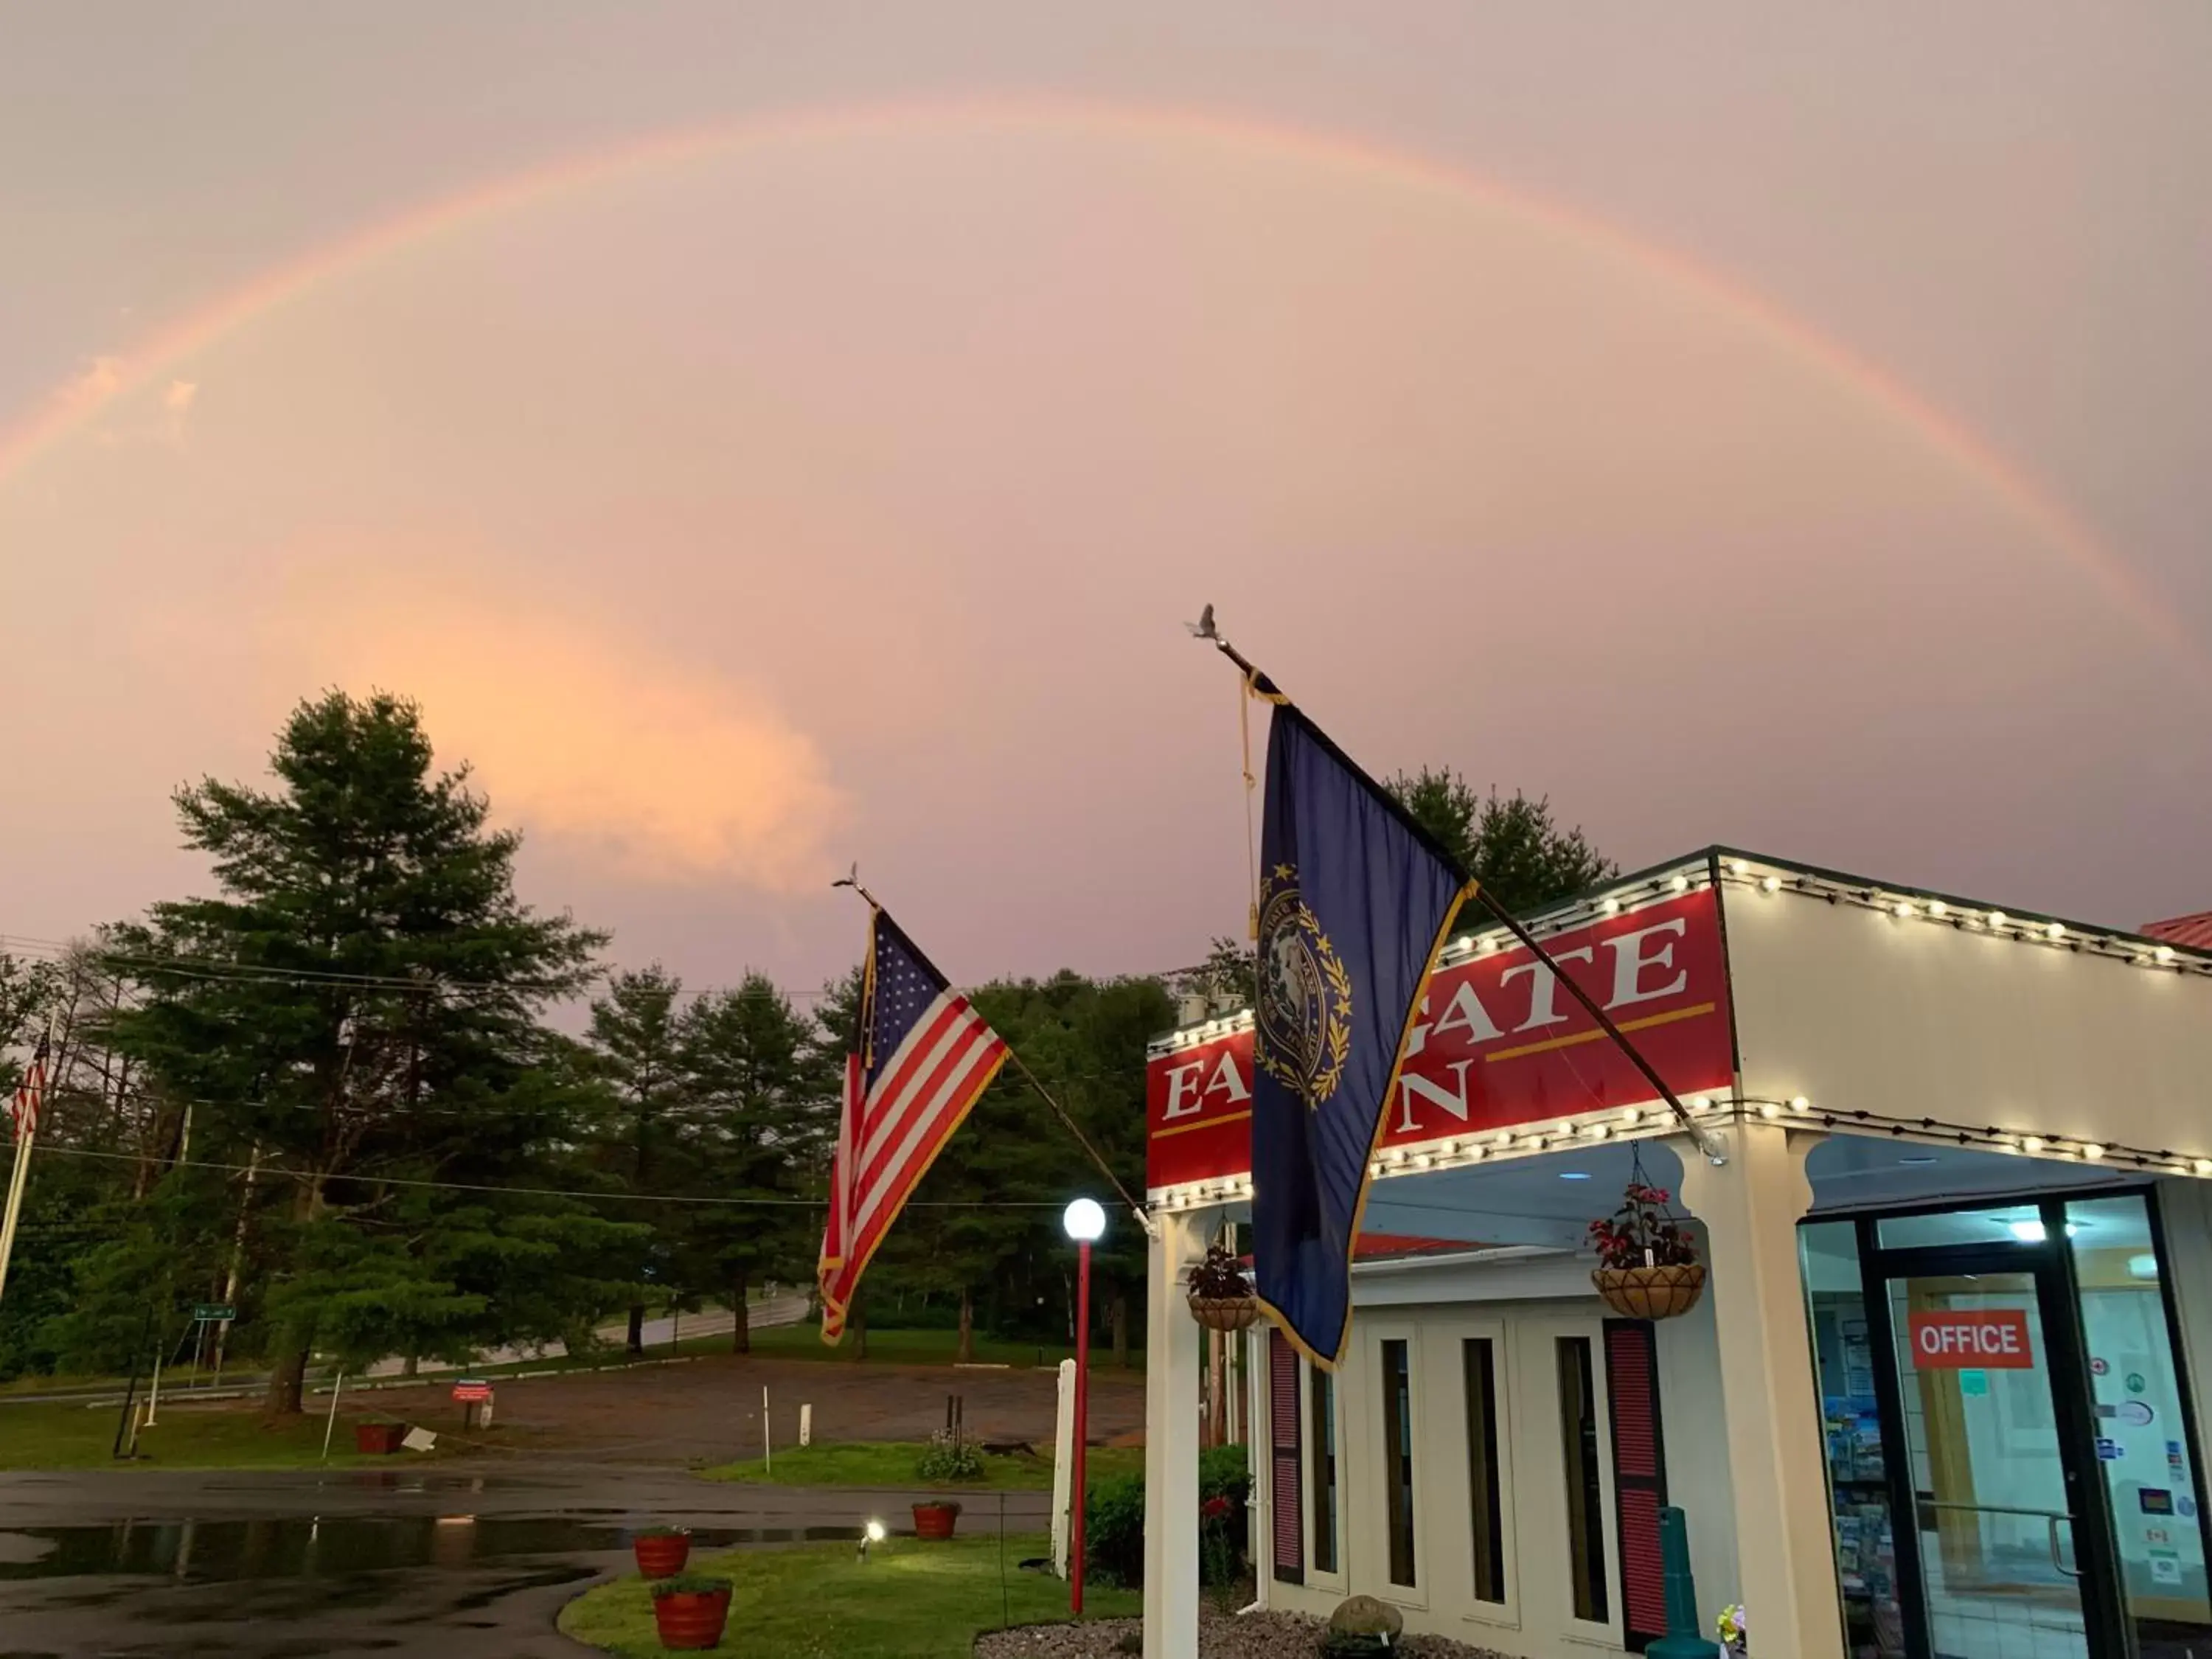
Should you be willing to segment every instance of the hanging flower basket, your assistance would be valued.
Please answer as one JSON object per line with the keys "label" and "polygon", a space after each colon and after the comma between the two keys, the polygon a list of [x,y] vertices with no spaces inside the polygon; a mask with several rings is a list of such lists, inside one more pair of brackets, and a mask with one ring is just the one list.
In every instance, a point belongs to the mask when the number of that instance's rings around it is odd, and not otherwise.
{"label": "hanging flower basket", "polygon": [[1210,1246],[1204,1259],[1191,1270],[1188,1280],[1188,1300],[1194,1320],[1206,1328],[1226,1332],[1242,1331],[1254,1325],[1260,1317],[1260,1305],[1242,1264],[1219,1243]]}
{"label": "hanging flower basket", "polygon": [[1644,1320],[1665,1319],[1687,1313],[1702,1297],[1707,1270],[1696,1261],[1694,1246],[1681,1219],[1670,1212],[1671,1193],[1644,1180],[1639,1154],[1632,1168],[1621,1206],[1612,1217],[1591,1222],[1588,1233],[1601,1262],[1592,1276],[1594,1285],[1608,1307],[1626,1317]]}
{"label": "hanging flower basket", "polygon": [[1595,1285],[1609,1309],[1626,1317],[1644,1320],[1662,1320],[1688,1313],[1701,1297],[1706,1279],[1706,1270],[1702,1265],[1688,1264],[1662,1267],[1596,1269],[1592,1275]]}

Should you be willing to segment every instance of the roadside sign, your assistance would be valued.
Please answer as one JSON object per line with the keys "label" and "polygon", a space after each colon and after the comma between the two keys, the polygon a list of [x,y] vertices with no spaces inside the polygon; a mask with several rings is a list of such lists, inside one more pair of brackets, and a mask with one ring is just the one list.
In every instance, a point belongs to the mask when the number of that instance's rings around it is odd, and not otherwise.
{"label": "roadside sign", "polygon": [[234,1305],[227,1304],[202,1304],[194,1305],[192,1317],[197,1322],[234,1322],[236,1316]]}
{"label": "roadside sign", "polygon": [[456,1402],[472,1403],[490,1400],[492,1395],[491,1383],[483,1379],[464,1377],[457,1380],[452,1390],[452,1397]]}

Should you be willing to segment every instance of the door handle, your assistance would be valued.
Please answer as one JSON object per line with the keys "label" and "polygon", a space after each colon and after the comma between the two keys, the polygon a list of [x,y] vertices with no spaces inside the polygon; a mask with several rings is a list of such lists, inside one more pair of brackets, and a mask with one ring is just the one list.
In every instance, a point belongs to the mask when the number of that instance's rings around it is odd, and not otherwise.
{"label": "door handle", "polygon": [[2047,1529],[2051,1558],[2054,1570],[2065,1576],[2077,1579],[2083,1576],[2078,1567],[2068,1567],[2062,1559],[2060,1549],[2059,1528],[2062,1522],[2071,1524],[2072,1517],[2069,1515],[2061,1515],[2053,1513],[2047,1517]]}

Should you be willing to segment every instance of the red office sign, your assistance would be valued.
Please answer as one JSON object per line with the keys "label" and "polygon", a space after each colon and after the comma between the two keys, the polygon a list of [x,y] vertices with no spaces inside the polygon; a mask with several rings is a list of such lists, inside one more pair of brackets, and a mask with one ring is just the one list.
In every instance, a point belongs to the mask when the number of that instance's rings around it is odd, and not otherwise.
{"label": "red office sign", "polygon": [[2021,1310],[1911,1311],[1909,1324],[1913,1360],[1918,1369],[2031,1369],[2035,1364],[2027,1312]]}
{"label": "red office sign", "polygon": [[[1428,983],[1409,1038],[1401,1084],[1382,1125],[1381,1145],[1391,1148],[1650,1101],[1652,1088],[1567,991],[1523,948],[1514,945],[1440,968]],[[1729,993],[1715,894],[1708,888],[1623,913],[1545,940],[1547,952],[1625,1030],[1679,1095],[1728,1090],[1734,1076]],[[1252,1033],[1247,1029],[1152,1057],[1147,1071],[1147,1182],[1152,1188],[1249,1173]]]}

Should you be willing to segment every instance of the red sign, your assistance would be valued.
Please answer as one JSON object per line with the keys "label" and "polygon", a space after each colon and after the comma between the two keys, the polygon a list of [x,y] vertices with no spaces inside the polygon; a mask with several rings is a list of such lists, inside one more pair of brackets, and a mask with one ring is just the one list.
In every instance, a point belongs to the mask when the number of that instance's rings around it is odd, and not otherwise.
{"label": "red sign", "polygon": [[458,1402],[470,1403],[483,1401],[491,1399],[493,1391],[490,1384],[483,1382],[469,1381],[457,1383],[452,1389],[452,1398]]}
{"label": "red sign", "polygon": [[1913,1360],[1919,1369],[2031,1369],[2035,1364],[2026,1310],[1965,1310],[1911,1312],[1909,1324]]}
{"label": "red sign", "polygon": [[[1398,1091],[1387,1112],[1382,1145],[1404,1146],[1650,1101],[1651,1086],[1563,986],[1524,947],[1512,946],[1439,969],[1427,985]],[[1547,952],[1630,1036],[1679,1095],[1728,1089],[1734,1073],[1725,964],[1714,893],[1705,889],[1546,939]],[[1147,1070],[1147,1185],[1152,1188],[1249,1173],[1252,1032],[1246,1029],[1153,1057]]]}

